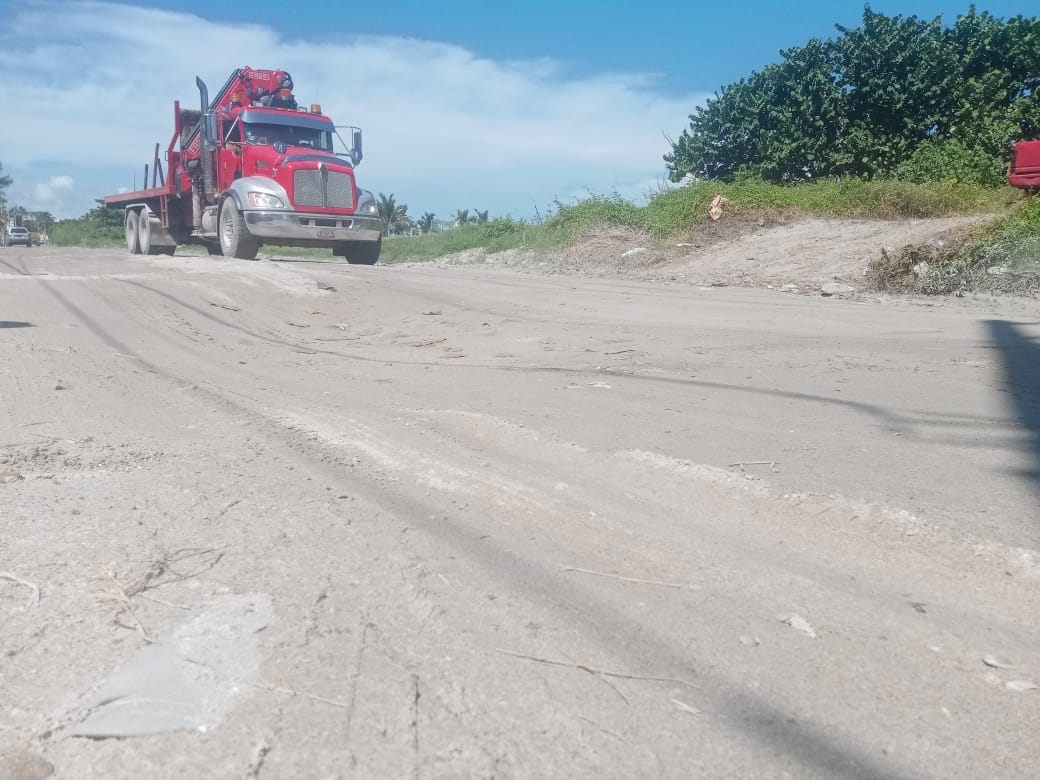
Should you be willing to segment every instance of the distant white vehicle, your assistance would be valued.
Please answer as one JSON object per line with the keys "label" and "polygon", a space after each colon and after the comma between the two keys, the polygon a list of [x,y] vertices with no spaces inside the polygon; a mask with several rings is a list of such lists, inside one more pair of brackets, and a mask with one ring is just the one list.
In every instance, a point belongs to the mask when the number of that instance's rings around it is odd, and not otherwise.
{"label": "distant white vehicle", "polygon": [[32,236],[26,227],[15,226],[8,229],[4,238],[4,242],[6,246],[23,245],[27,247],[32,247]]}

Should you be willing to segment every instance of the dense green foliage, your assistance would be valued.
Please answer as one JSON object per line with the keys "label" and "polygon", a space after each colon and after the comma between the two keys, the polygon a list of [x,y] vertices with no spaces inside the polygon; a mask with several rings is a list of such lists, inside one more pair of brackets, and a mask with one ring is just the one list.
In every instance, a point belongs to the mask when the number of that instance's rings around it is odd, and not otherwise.
{"label": "dense green foliage", "polygon": [[725,87],[690,116],[690,124],[665,157],[670,177],[676,182],[688,175],[701,179],[732,181],[744,174],[780,184],[829,178],[904,178],[910,181],[950,180],[994,186],[1000,184],[1011,141],[1040,132],[1040,19],[1017,16],[1005,21],[971,8],[948,27],[938,18],[931,21],[876,13],[866,6],[860,28],[837,27],[837,39],[813,39],[803,46],[781,51],[782,60]]}
{"label": "dense green foliage", "polygon": [[55,222],[50,233],[50,243],[63,246],[85,246],[89,247],[112,246],[120,244],[124,241],[123,210],[105,208],[103,200],[97,200],[95,207],[78,219],[68,219]]}

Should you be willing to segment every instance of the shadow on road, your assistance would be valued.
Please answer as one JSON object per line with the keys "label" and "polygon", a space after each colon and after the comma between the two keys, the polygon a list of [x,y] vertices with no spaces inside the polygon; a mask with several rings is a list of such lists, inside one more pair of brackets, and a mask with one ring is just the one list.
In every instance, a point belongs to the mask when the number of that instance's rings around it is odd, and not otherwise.
{"label": "shadow on road", "polygon": [[0,329],[6,329],[23,328],[34,327],[33,323],[18,321],[0,321]]}
{"label": "shadow on road", "polygon": [[1003,364],[1005,380],[1003,390],[1007,393],[1009,406],[1017,418],[1023,432],[1027,437],[1026,448],[1032,456],[1032,464],[1022,471],[1022,475],[1040,483],[1040,341],[1025,334],[1020,327],[1013,323],[1001,320],[988,320],[987,325],[995,348],[999,351]]}

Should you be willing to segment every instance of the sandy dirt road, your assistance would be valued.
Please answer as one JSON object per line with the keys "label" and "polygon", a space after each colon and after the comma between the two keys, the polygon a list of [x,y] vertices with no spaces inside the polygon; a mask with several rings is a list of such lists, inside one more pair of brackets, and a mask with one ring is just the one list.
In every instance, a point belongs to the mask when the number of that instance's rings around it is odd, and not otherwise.
{"label": "sandy dirt road", "polygon": [[205,257],[129,258],[113,252],[36,249],[0,253],[0,775],[12,777],[688,778],[692,777],[1035,778],[1040,755],[1040,524],[1040,328],[1034,307],[1012,301],[857,301],[633,280],[573,278],[479,268],[353,267],[323,263],[230,261]]}

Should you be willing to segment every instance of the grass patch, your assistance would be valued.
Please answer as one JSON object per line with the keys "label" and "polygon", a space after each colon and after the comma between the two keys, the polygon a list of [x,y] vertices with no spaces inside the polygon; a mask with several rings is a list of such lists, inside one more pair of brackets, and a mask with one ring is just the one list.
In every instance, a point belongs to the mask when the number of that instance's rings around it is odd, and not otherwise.
{"label": "grass patch", "polygon": [[1040,198],[1033,197],[1019,202],[1004,216],[988,224],[921,245],[906,247],[895,255],[886,255],[868,267],[868,276],[875,289],[886,292],[918,292],[928,294],[947,294],[962,291],[998,292],[1024,295],[1040,292]]}
{"label": "grass patch", "polygon": [[49,243],[58,246],[73,246],[95,248],[114,248],[125,244],[125,237],[123,227],[100,225],[90,220],[89,219],[61,220],[53,225],[48,235]]}
{"label": "grass patch", "polygon": [[945,182],[922,184],[897,181],[868,181],[849,179],[841,181],[822,181],[792,186],[782,186],[755,180],[746,180],[728,184],[705,182],[661,193],[646,206],[646,226],[654,235],[665,236],[693,230],[706,221],[709,206],[716,193],[727,199],[723,207],[726,214],[742,214],[766,217],[771,221],[799,216],[866,219],[924,218],[984,212],[996,212],[1006,207],[1018,194],[1009,188],[989,189],[978,186]]}
{"label": "grass patch", "polygon": [[483,224],[468,224],[449,230],[416,236],[392,237],[384,240],[379,262],[388,263],[403,261],[426,261],[464,251],[478,249],[493,252],[529,246],[536,242],[542,248],[538,226],[507,218],[493,220]]}

